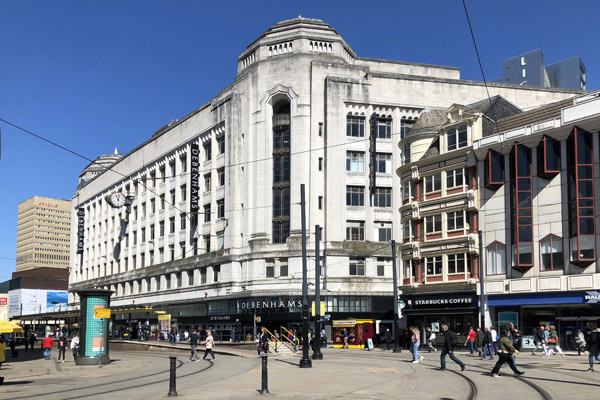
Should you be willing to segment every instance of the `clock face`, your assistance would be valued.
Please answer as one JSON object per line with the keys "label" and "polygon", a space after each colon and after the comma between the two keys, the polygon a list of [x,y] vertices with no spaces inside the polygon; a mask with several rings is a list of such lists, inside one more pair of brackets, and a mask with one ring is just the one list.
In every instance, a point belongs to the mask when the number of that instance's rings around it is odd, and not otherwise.
{"label": "clock face", "polygon": [[111,194],[110,199],[112,204],[116,207],[120,207],[124,205],[125,203],[125,196],[121,193],[117,193],[119,192]]}

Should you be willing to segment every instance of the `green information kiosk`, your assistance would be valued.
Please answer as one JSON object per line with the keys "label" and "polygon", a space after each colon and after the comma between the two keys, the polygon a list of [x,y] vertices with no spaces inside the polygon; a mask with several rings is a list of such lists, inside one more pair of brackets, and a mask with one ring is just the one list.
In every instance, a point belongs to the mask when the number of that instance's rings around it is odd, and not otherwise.
{"label": "green information kiosk", "polygon": [[78,365],[99,365],[110,363],[109,353],[108,328],[110,321],[110,297],[114,292],[110,290],[96,289],[86,289],[74,291],[80,297],[80,353],[76,363]]}

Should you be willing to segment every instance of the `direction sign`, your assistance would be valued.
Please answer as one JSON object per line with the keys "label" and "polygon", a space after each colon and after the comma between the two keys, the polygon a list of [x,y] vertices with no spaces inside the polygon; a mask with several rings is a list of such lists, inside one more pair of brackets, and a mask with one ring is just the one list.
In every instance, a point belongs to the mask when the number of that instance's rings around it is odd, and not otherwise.
{"label": "direction sign", "polygon": [[94,311],[94,317],[97,318],[107,318],[105,319],[111,318],[111,309],[103,308],[96,308]]}

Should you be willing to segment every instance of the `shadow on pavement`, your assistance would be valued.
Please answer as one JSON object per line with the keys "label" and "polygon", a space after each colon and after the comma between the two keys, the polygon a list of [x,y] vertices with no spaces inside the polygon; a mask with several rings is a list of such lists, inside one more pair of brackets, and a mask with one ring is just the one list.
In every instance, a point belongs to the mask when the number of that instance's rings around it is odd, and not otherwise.
{"label": "shadow on pavement", "polygon": [[33,383],[33,381],[7,381],[5,380],[2,385],[2,386],[13,385],[24,385]]}

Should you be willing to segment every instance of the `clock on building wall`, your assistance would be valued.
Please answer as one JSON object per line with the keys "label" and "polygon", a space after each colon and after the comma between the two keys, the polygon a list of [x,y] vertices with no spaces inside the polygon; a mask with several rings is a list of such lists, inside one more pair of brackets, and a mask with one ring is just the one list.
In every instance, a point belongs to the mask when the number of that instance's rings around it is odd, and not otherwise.
{"label": "clock on building wall", "polygon": [[112,193],[107,196],[107,200],[110,205],[115,208],[119,208],[125,205],[126,199],[126,198],[122,193],[118,192],[113,192],[115,193]]}

